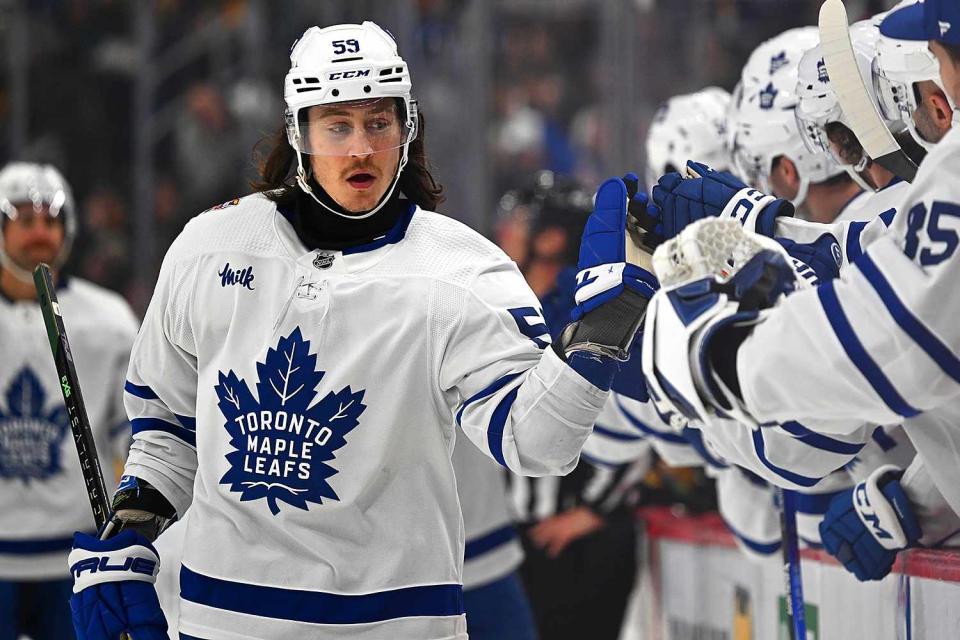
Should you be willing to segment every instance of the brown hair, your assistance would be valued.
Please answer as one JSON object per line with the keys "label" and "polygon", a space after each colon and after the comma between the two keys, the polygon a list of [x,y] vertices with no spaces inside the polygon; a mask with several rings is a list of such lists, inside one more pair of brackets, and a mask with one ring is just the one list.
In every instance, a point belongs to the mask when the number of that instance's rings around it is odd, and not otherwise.
{"label": "brown hair", "polygon": [[[266,192],[267,197],[279,204],[288,204],[293,202],[297,196],[299,188],[291,178],[295,175],[297,151],[291,146],[287,138],[285,125],[281,125],[277,131],[261,139],[254,147],[254,155],[258,156],[257,149],[262,145],[269,145],[269,152],[258,164],[260,179],[251,181],[250,185],[254,190]],[[443,188],[431,175],[424,145],[425,123],[423,111],[419,110],[417,135],[409,145],[407,163],[400,175],[398,187],[407,198],[424,209],[434,211],[444,201]]]}

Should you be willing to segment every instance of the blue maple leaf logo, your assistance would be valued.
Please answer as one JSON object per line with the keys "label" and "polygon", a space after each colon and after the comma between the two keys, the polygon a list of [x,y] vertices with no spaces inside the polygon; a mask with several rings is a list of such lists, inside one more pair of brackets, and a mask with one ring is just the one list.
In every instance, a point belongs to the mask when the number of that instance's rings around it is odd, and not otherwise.
{"label": "blue maple leaf logo", "polygon": [[45,409],[46,393],[37,375],[28,367],[23,367],[12,379],[5,394],[6,412],[0,407],[0,478],[19,478],[26,482],[48,478],[61,470],[61,446],[68,427],[66,408],[61,404],[50,410]]}
{"label": "blue maple leaf logo", "polygon": [[299,326],[287,337],[281,337],[276,347],[268,349],[265,360],[256,364],[258,379],[255,398],[246,383],[231,370],[226,374],[220,372],[215,390],[219,399],[218,405],[225,419],[224,427],[231,437],[230,443],[235,450],[225,456],[231,466],[219,482],[230,485],[230,491],[239,493],[242,502],[265,498],[272,514],[279,514],[281,502],[308,511],[308,502],[322,504],[324,499],[339,500],[328,480],[339,471],[329,464],[335,457],[335,452],[346,444],[346,435],[359,424],[359,417],[366,407],[362,402],[364,390],[354,391],[348,386],[336,392],[331,391],[318,402],[313,403],[325,372],[316,370],[317,355],[309,352],[310,342],[303,339]]}
{"label": "blue maple leaf logo", "polygon": [[777,95],[778,91],[771,82],[759,92],[759,105],[761,109],[766,110],[772,109]]}
{"label": "blue maple leaf logo", "polygon": [[769,74],[772,75],[776,73],[780,69],[788,65],[789,63],[785,50],[771,57]]}

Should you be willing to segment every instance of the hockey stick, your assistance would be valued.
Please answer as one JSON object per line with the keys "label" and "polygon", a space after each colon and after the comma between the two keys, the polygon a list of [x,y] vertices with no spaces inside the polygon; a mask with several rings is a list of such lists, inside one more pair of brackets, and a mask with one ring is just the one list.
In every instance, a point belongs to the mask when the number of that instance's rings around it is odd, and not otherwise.
{"label": "hockey stick", "polygon": [[909,182],[913,180],[918,169],[917,164],[902,148],[883,121],[868,92],[860,73],[849,34],[849,26],[846,8],[841,0],[825,0],[819,12],[819,29],[822,50],[830,81],[852,130],[866,153],[881,166]]}
{"label": "hockey stick", "polygon": [[102,531],[109,519],[110,513],[104,480],[89,419],[84,404],[73,358],[65,330],[49,266],[41,263],[33,272],[34,281],[63,396],[72,433],[74,438],[88,497],[98,532]]}
{"label": "hockey stick", "polygon": [[798,539],[796,524],[796,495],[794,491],[777,488],[777,495],[780,502],[781,533],[782,539],[781,545],[784,568],[784,574],[786,590],[786,604],[790,636],[791,640],[806,640],[806,632],[805,613]]}

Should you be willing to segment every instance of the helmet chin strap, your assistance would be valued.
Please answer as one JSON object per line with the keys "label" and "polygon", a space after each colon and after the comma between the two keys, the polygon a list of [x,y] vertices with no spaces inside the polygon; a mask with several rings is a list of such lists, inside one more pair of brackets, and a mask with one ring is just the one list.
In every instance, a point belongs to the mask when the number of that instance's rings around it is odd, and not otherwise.
{"label": "helmet chin strap", "polygon": [[4,250],[0,249],[0,264],[4,269],[8,271],[18,280],[24,284],[34,285],[32,273],[16,264],[7,254]]}
{"label": "helmet chin strap", "polygon": [[346,219],[359,220],[369,218],[377,213],[391,197],[396,188],[401,173],[408,161],[409,140],[403,144],[402,156],[395,175],[388,190],[372,210],[356,214],[346,214],[332,208],[322,201],[315,193],[308,180],[309,176],[303,165],[302,153],[297,153],[298,168],[297,173],[297,183],[299,187],[321,206],[329,212]]}
{"label": "helmet chin strap", "polygon": [[792,199],[790,200],[794,207],[799,210],[805,202],[809,190],[810,180],[805,177],[800,177],[799,182],[797,195]]}
{"label": "helmet chin strap", "polygon": [[864,190],[870,192],[875,192],[878,190],[866,181],[861,174],[855,167],[848,165],[843,165],[844,169],[853,181],[857,184]]}

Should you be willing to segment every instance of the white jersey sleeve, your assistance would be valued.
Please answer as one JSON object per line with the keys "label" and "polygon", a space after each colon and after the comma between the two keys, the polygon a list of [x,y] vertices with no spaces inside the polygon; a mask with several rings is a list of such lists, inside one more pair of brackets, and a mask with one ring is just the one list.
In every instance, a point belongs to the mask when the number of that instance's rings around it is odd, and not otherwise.
{"label": "white jersey sleeve", "polygon": [[738,353],[738,374],[746,407],[759,422],[804,418],[872,420],[878,424],[894,423],[955,400],[960,390],[960,325],[955,320],[960,310],[960,299],[953,294],[960,272],[960,257],[953,256],[960,243],[960,183],[955,179],[960,170],[960,130],[950,132],[925,161],[887,233],[873,242],[841,278],[786,298],[744,342]]}
{"label": "white jersey sleeve", "polygon": [[796,218],[782,217],[777,219],[776,236],[786,238],[799,243],[812,243],[825,234],[832,235],[837,241],[840,251],[839,259],[841,272],[862,255],[871,243],[884,235],[892,222],[898,206],[902,203],[910,184],[902,181],[897,181],[879,192],[861,194],[845,208],[834,222],[828,224],[809,222]]}
{"label": "white jersey sleeve", "polygon": [[197,358],[189,314],[195,275],[195,260],[180,260],[181,240],[177,240],[168,252],[161,269],[153,296],[134,346],[124,387],[125,403],[133,434],[133,440],[123,474],[138,477],[151,483],[167,498],[182,517],[191,502],[195,474],[197,469],[196,430]]}
{"label": "white jersey sleeve", "polygon": [[464,433],[483,451],[515,473],[534,476],[567,474],[576,465],[580,450],[609,394],[595,387],[566,364],[549,347],[549,332],[538,309],[539,304],[515,265],[504,257],[481,272],[465,294],[459,319],[447,342],[440,372],[440,387],[447,392],[455,393],[462,399],[455,416]]}

